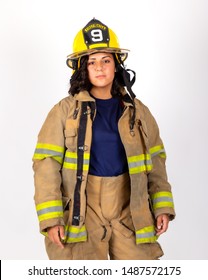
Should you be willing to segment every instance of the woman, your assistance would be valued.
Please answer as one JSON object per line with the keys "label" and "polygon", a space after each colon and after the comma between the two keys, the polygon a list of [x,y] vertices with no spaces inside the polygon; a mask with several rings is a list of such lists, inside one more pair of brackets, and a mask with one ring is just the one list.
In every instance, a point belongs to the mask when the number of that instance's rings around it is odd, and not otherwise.
{"label": "woman", "polygon": [[36,207],[40,223],[40,230],[45,235],[46,249],[50,259],[112,259],[117,260],[132,259],[157,259],[163,255],[162,249],[157,241],[158,236],[167,230],[169,221],[175,217],[171,188],[167,180],[165,165],[165,150],[159,135],[158,127],[148,108],[137,99],[131,89],[135,79],[130,79],[129,71],[124,68],[123,63],[127,56],[128,50],[120,49],[116,34],[100,21],[93,18],[83,29],[79,31],[74,41],[74,53],[68,56],[67,63],[74,71],[70,81],[69,97],[62,99],[50,112],[39,134],[37,147],[33,158],[34,162],[35,182],[35,197]]}

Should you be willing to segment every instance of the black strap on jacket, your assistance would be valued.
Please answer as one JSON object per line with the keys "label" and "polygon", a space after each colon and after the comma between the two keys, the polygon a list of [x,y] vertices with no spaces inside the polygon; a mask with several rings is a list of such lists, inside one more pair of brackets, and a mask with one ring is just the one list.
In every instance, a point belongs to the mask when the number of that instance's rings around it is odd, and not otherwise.
{"label": "black strap on jacket", "polygon": [[73,216],[72,225],[78,226],[79,225],[80,217],[80,189],[83,178],[83,170],[84,150],[84,145],[85,137],[87,122],[87,106],[88,102],[82,102],[82,104],[80,120],[78,132],[77,151],[77,180],[75,188],[74,197],[74,201]]}
{"label": "black strap on jacket", "polygon": [[[123,84],[123,86],[125,86],[132,100],[133,109],[133,113],[130,119],[130,130],[133,131],[134,126],[135,122],[136,110],[135,106],[134,99],[136,96],[132,90],[132,87],[135,82],[136,78],[136,72],[130,69],[126,69],[123,64],[119,64],[115,67],[117,67],[117,70],[120,74],[122,78]],[[134,76],[131,78],[130,72]]]}
{"label": "black strap on jacket", "polygon": [[[83,167],[84,157],[85,145],[84,147],[87,122],[87,115],[90,113],[91,119],[93,119],[95,111],[95,106],[94,102],[82,102],[80,119],[78,132],[77,151],[77,178],[74,195],[74,201],[73,214],[72,225],[78,226],[80,221],[80,190],[81,184],[83,180]],[[90,108],[90,112],[88,110],[88,105]]]}

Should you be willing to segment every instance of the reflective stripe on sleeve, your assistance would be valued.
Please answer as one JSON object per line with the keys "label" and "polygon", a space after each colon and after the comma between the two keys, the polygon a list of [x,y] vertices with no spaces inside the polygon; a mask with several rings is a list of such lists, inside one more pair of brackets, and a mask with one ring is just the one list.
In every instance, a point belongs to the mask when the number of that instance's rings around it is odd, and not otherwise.
{"label": "reflective stripe on sleeve", "polygon": [[142,230],[137,230],[136,233],[136,242],[137,244],[144,243],[151,243],[156,242],[156,241],[158,238],[155,233],[155,229],[154,226],[149,226],[147,227],[140,229]]}
{"label": "reflective stripe on sleeve", "polygon": [[150,152],[151,157],[153,157],[157,155],[158,155],[162,158],[166,158],[166,155],[165,150],[163,145],[158,145],[156,146],[155,146],[151,148],[150,148],[149,152]]}
{"label": "reflective stripe on sleeve", "polygon": [[[83,242],[87,241],[87,233],[85,225],[84,225],[80,228],[73,226],[65,226],[65,238],[64,243],[70,243]],[[44,236],[48,236],[48,233],[43,231],[41,232]]]}
{"label": "reflective stripe on sleeve", "polygon": [[35,152],[33,158],[33,160],[42,160],[49,157],[53,158],[61,164],[62,164],[64,155],[64,151],[65,149],[63,147],[50,144],[42,143],[38,143],[36,146]]}
{"label": "reflective stripe on sleeve", "polygon": [[50,201],[39,204],[36,207],[37,214],[38,216],[39,222],[50,219],[55,218],[63,218],[63,205],[61,200],[52,200],[54,201]]}
{"label": "reflective stripe on sleeve", "polygon": [[162,158],[166,158],[166,154],[163,145],[158,145],[153,147],[148,151],[151,153],[147,154],[143,154],[132,156],[127,158],[128,161],[129,171],[130,174],[136,174],[138,173],[151,171],[153,169],[152,158],[158,155],[159,156]]}
{"label": "reflective stripe on sleeve", "polygon": [[173,197],[171,192],[158,192],[152,195],[151,196],[152,205],[154,210],[159,209],[157,208],[167,207],[174,208]]}
{"label": "reflective stripe on sleeve", "polygon": [[73,226],[66,226],[65,229],[66,243],[69,243],[82,242],[87,240],[87,233],[85,225],[84,225],[80,228]]}

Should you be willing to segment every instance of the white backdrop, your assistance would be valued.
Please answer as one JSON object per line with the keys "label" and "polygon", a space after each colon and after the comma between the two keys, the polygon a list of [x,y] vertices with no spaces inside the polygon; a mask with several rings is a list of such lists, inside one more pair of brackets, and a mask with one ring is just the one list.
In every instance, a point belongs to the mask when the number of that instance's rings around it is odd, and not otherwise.
{"label": "white backdrop", "polygon": [[119,38],[121,47],[132,49],[126,65],[137,72],[137,80],[133,88],[136,94],[150,109],[158,122],[167,153],[167,169],[174,196],[177,215],[176,220],[171,223],[168,231],[159,240],[165,252],[163,259],[208,259],[207,241],[208,223],[207,199],[208,195],[206,159],[208,155],[207,151],[208,133],[207,123],[208,79],[208,0],[138,0],[135,8],[135,1],[117,0],[112,1],[82,0],[77,1],[63,0],[0,0],[0,125],[1,131],[0,144],[1,150],[0,211],[1,215],[0,246],[0,259],[47,259],[42,236],[40,236],[33,198],[34,192],[32,165],[32,158],[39,130],[48,112],[54,104],[67,95],[68,83],[72,71],[65,64],[66,56],[71,53],[74,36],[93,16],[106,24],[115,31]]}

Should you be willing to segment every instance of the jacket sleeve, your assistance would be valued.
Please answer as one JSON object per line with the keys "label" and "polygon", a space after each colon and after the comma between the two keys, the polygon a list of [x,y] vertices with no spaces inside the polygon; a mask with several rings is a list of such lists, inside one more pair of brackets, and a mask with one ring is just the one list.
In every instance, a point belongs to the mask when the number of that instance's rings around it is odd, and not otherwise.
{"label": "jacket sleeve", "polygon": [[159,130],[158,126],[154,118],[147,107],[145,107],[145,111],[146,133],[148,141],[148,148],[152,166],[151,170],[148,174],[148,188],[152,210],[156,219],[160,214],[168,214],[171,220],[175,218],[175,214],[172,191],[171,192],[171,187],[168,181],[166,169],[166,154],[164,146],[162,141],[160,137]]}
{"label": "jacket sleeve", "polygon": [[62,183],[61,170],[65,152],[64,137],[64,124],[65,126],[63,115],[61,112],[60,104],[57,104],[49,113],[40,131],[38,136],[38,140],[34,154],[33,159],[34,180],[35,188],[35,193],[34,198],[36,206],[37,213],[40,225],[40,232],[46,232],[48,227],[51,227],[57,225],[64,225],[63,216],[63,211],[61,187]]}

